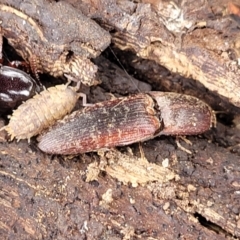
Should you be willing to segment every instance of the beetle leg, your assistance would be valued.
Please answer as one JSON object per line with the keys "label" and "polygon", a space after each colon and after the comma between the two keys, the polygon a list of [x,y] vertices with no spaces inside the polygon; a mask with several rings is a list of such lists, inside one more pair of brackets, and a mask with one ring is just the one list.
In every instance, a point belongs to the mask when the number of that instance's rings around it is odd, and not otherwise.
{"label": "beetle leg", "polygon": [[184,137],[182,136],[176,136],[176,141],[175,139],[178,148],[185,152],[189,154],[192,154],[192,152],[186,148],[181,145],[179,141],[179,139],[181,139],[185,141],[187,143],[191,145],[192,145],[192,143]]}
{"label": "beetle leg", "polygon": [[85,107],[91,106],[95,104],[87,103],[87,97],[85,93],[78,93],[79,95],[82,99],[82,105]]}

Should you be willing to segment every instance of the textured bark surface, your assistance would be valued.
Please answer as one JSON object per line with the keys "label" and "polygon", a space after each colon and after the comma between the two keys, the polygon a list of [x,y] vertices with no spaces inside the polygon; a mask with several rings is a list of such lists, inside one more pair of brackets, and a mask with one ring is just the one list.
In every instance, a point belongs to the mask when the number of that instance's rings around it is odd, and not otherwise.
{"label": "textured bark surface", "polygon": [[238,15],[234,15],[235,22],[231,17],[231,10],[228,6],[228,1],[217,0],[207,1],[203,0],[197,2],[193,0],[183,1],[167,1],[155,0],[157,1],[144,0],[148,3],[134,3],[126,0],[122,0],[117,2],[110,0],[95,0],[89,5],[87,0],[79,4],[78,1],[70,0],[74,5],[82,10],[87,15],[97,19],[112,30],[112,42],[119,48],[124,50],[129,49],[142,58],[153,60],[159,64],[164,66],[173,72],[179,73],[186,77],[190,77],[200,82],[207,88],[212,91],[216,92],[224,99],[239,107],[240,103],[239,99],[240,93],[239,73],[240,73],[238,62],[239,54],[239,22]]}
{"label": "textured bark surface", "polygon": [[[82,2],[71,0],[71,4],[100,23],[112,32],[115,53],[132,77],[115,64],[116,60],[110,49],[94,61],[99,67],[98,78],[103,82],[99,86],[83,89],[88,95],[88,101],[93,103],[112,98],[111,93],[117,97],[151,90],[161,90],[187,93],[199,97],[219,111],[217,127],[200,136],[189,136],[192,146],[179,139],[182,146],[193,153],[189,154],[176,146],[175,137],[164,136],[145,142],[104,152],[83,154],[78,156],[52,156],[42,153],[37,147],[36,138],[29,143],[25,140],[18,142],[7,142],[5,133],[0,131],[0,239],[222,239],[240,238],[240,153],[239,146],[240,140],[239,95],[239,70],[236,61],[238,57],[237,46],[237,37],[239,33],[237,16],[232,20],[231,16],[222,14],[227,5],[226,1],[182,1],[177,7],[183,11],[184,21],[169,21],[165,11],[170,1],[152,1],[152,6],[148,3],[135,3],[128,1],[90,1]],[[7,118],[2,118],[0,127],[7,123]],[[41,80],[49,81],[49,77],[42,76]],[[118,48],[131,50],[133,52],[123,51]],[[75,108],[80,108],[80,100]],[[196,81],[184,77],[193,77]],[[183,23],[187,26],[188,30],[183,27]],[[205,26],[200,27],[203,21]]]}

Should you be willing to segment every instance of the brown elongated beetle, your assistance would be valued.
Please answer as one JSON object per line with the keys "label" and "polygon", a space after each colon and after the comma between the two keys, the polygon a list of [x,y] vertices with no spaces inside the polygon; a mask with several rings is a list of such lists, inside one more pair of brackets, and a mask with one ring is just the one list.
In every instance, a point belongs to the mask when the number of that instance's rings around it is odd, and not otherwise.
{"label": "brown elongated beetle", "polygon": [[126,145],[140,141],[145,141],[160,135],[194,135],[202,133],[210,129],[216,120],[213,110],[204,102],[194,97],[175,93],[157,92],[150,92],[148,93],[142,93],[131,96],[98,103],[92,106],[79,111],[76,111],[62,120],[57,122],[50,130],[44,133],[38,138],[39,142],[38,146],[42,151],[52,154],[75,154],[93,151],[103,148],[107,148]]}

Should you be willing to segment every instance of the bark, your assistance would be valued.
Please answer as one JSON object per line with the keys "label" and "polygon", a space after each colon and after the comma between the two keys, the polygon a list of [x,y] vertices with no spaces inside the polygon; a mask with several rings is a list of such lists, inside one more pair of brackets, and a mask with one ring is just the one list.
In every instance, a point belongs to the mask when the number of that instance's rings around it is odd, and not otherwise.
{"label": "bark", "polygon": [[[198,2],[185,1],[178,7],[184,14],[184,21],[169,20],[164,11],[170,3],[166,1],[153,1],[151,5],[147,3],[135,3],[128,1],[100,1],[82,2],[71,0],[75,7],[99,22],[107,29],[111,29],[113,41],[115,46],[114,50],[127,71],[134,74],[135,78],[129,75],[114,63],[115,59],[110,51],[105,52],[105,57],[101,56],[93,61],[99,66],[98,77],[103,83],[99,86],[83,89],[88,95],[88,101],[93,103],[112,98],[111,92],[116,97],[140,91],[161,90],[183,92],[200,97],[217,110],[225,111],[219,115],[217,126],[201,136],[189,136],[192,146],[180,140],[182,146],[193,153],[189,154],[176,146],[175,137],[163,136],[149,141],[111,150],[65,157],[61,156],[52,156],[42,153],[37,147],[37,141],[33,138],[29,144],[26,140],[7,142],[5,133],[0,131],[0,213],[0,235],[2,239],[179,239],[227,239],[240,238],[240,205],[239,188],[240,184],[239,151],[240,132],[239,127],[239,118],[236,114],[239,110],[239,73],[236,65],[237,53],[230,59],[229,50],[236,51],[234,47],[239,33],[234,27],[234,23],[228,16],[224,17],[220,14],[226,6],[225,1],[210,1]],[[187,77],[192,76],[196,81],[187,79],[168,71],[164,67]],[[206,22],[204,27],[199,27],[199,22]],[[6,124],[6,119],[2,119],[1,125]],[[130,49],[132,53],[118,49]],[[185,32],[184,24],[190,27]],[[229,24],[227,30],[223,24]],[[82,104],[80,100],[76,108]]]}
{"label": "bark", "polygon": [[239,73],[240,73],[238,60],[239,56],[239,22],[238,15],[233,15],[238,21],[234,21],[231,17],[231,9],[229,9],[227,1],[215,0],[209,2],[204,0],[196,2],[192,0],[175,2],[171,1],[144,1],[150,3],[134,3],[124,0],[117,2],[111,0],[107,1],[96,0],[91,2],[90,6],[86,0],[81,4],[72,0],[71,2],[89,16],[98,20],[112,30],[112,42],[119,48],[124,50],[129,49],[142,58],[153,60],[173,72],[178,73],[185,77],[192,78],[200,82],[210,91],[215,92],[224,99],[239,107],[240,103],[239,99],[240,93]]}

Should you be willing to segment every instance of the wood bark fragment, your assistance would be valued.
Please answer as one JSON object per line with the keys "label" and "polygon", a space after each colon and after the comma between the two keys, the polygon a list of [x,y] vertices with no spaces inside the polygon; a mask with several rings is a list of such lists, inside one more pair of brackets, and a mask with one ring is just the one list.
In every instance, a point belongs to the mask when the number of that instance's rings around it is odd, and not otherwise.
{"label": "wood bark fragment", "polygon": [[134,3],[124,0],[116,2],[110,0],[106,1],[98,0],[94,0],[91,5],[86,1],[80,4],[78,2],[72,1],[74,5],[93,18],[100,19],[100,22],[108,26],[109,29],[114,30],[112,36],[112,40],[115,45],[121,49],[125,50],[129,49],[142,58],[153,60],[169,69],[170,71],[179,73],[184,76],[192,78],[200,82],[211,91],[216,92],[220,96],[236,106],[240,107],[240,103],[239,98],[240,94],[239,65],[239,39],[238,22],[233,21],[229,15],[224,16],[227,6],[227,1],[216,0],[209,3],[205,1],[200,1],[196,2],[192,0],[184,1],[179,5],[171,1],[154,1],[155,4],[139,3]]}
{"label": "wood bark fragment", "polygon": [[109,175],[125,184],[129,184],[130,183],[133,187],[137,187],[139,185],[144,185],[150,182],[156,181],[160,184],[175,179],[176,182],[179,176],[175,174],[168,169],[162,166],[157,165],[153,163],[149,163],[144,157],[137,158],[133,156],[129,156],[125,154],[121,154],[120,152],[116,151],[111,151],[106,154],[105,158],[109,160],[104,169]]}

